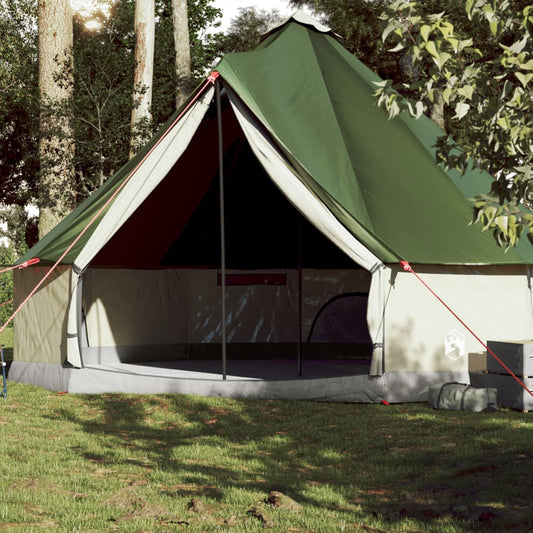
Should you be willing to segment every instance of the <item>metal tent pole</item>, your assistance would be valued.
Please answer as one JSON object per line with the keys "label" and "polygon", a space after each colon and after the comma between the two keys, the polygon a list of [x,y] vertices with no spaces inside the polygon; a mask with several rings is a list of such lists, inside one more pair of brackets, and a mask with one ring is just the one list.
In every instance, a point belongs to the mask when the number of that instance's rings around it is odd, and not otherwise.
{"label": "metal tent pole", "polygon": [[221,288],[222,324],[221,328],[222,332],[222,379],[226,380],[227,375],[226,368],[227,359],[226,346],[226,274],[225,239],[225,224],[224,201],[224,179],[223,136],[221,107],[220,90],[220,83],[217,78],[215,85],[217,111],[218,131],[219,178],[220,221],[221,257]]}
{"label": "metal tent pole", "polygon": [[301,254],[301,215],[298,211],[298,219],[297,256],[298,284],[298,376],[302,376],[302,277]]}

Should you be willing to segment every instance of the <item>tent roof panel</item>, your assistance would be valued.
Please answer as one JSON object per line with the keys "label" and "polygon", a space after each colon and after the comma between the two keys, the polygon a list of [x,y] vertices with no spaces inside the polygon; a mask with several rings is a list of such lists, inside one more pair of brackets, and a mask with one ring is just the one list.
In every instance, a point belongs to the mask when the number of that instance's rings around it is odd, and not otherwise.
{"label": "tent roof panel", "polygon": [[473,212],[470,197],[488,190],[492,177],[472,170],[462,177],[455,172],[446,172],[435,164],[434,145],[441,132],[426,116],[417,120],[405,114],[395,120],[388,120],[386,113],[377,107],[373,94],[378,77],[363,65],[333,38],[306,25],[291,22],[282,27],[279,33],[271,36],[255,52],[227,55],[217,67],[222,76],[269,131],[282,150],[303,169],[302,180],[314,181],[325,202],[336,206],[357,224],[344,223],[383,261],[390,260],[375,245],[382,242],[395,255],[416,263],[470,264],[513,264],[533,261],[533,249],[526,243],[506,252],[497,246],[491,235],[470,224]]}

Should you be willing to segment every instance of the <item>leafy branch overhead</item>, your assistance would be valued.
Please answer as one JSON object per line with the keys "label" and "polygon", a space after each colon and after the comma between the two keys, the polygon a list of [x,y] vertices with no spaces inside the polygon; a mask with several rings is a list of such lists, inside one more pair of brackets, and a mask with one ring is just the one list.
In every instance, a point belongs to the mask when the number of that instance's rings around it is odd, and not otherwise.
{"label": "leafy branch overhead", "polygon": [[[533,6],[524,1],[468,0],[463,5],[471,27],[458,30],[445,12],[423,16],[417,2],[398,0],[389,5],[382,15],[385,25],[382,37],[390,52],[401,55],[402,60],[409,65],[409,78],[403,83],[395,86],[389,81],[379,82],[376,93],[378,102],[392,118],[405,111],[418,118],[440,99],[450,112],[450,127],[467,133],[460,138],[461,149],[445,134],[438,142],[436,148],[436,160],[446,168],[464,171],[471,165],[489,172],[494,178],[491,190],[474,199],[473,222],[482,224],[484,230],[492,231],[499,245],[507,248],[516,244],[525,232],[533,244],[533,215],[526,207],[533,206],[533,64]],[[409,93],[410,99],[403,98],[399,93]]]}

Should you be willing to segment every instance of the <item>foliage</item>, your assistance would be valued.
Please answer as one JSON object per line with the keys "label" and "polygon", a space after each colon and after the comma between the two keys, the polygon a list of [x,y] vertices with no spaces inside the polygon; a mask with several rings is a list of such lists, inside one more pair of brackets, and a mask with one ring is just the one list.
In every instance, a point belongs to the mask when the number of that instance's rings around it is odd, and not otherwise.
{"label": "foliage", "polygon": [[37,33],[37,17],[36,2],[24,0],[12,0],[0,3],[0,92],[0,204],[9,205],[24,205],[37,196],[38,146],[38,130],[39,126],[38,103],[39,99],[38,90]]}
{"label": "foliage", "polygon": [[[13,311],[13,306],[10,302],[13,298],[13,277],[12,272],[6,272],[0,275],[0,327],[2,327],[11,315]],[[0,244],[0,270],[2,270],[2,265],[9,265],[13,264],[15,257],[12,249]]]}
{"label": "foliage", "polygon": [[23,207],[18,205],[13,205],[0,208],[0,222],[5,224],[7,227],[6,231],[0,227],[0,238],[7,238],[16,257],[22,256],[38,239],[38,221],[36,217],[27,213]]}
{"label": "foliage", "polygon": [[[520,1],[467,0],[464,10],[472,25],[459,28],[445,13],[426,15],[420,13],[417,2],[397,0],[383,14],[386,24],[382,39],[390,43],[391,51],[409,58],[413,75],[404,85],[396,86],[389,80],[381,84],[377,91],[378,100],[392,118],[405,110],[417,117],[426,110],[428,105],[440,96],[449,108],[454,110],[453,120],[470,132],[461,138],[461,150],[449,137],[443,136],[437,144],[437,161],[447,168],[457,168],[464,171],[472,164],[495,177],[491,190],[475,199],[473,220],[482,224],[484,230],[491,230],[500,246],[508,247],[516,244],[525,230],[533,243],[533,214],[523,207],[533,204],[533,41],[530,36],[533,26],[533,6]],[[400,97],[398,91],[408,90],[414,102]],[[485,28],[485,32],[473,31],[481,25]]]}
{"label": "foliage", "polygon": [[[75,39],[74,50],[75,77],[76,169],[79,180],[81,197],[87,196],[127,161],[129,155],[130,129],[129,119],[134,67],[134,46],[133,21],[135,4],[134,0],[121,0],[114,4],[109,17],[99,14],[101,25],[99,30],[88,30],[82,17],[75,19]],[[174,111],[175,99],[174,47],[173,42],[172,16],[170,0],[156,0],[156,45],[152,111],[153,123],[140,125],[149,136]],[[211,37],[205,34],[207,28],[221,13],[212,6],[212,0],[188,0],[193,84],[203,76],[206,68],[211,61]]]}
{"label": "foliage", "polygon": [[217,52],[220,57],[228,53],[233,53],[246,51],[255,48],[259,43],[262,35],[282,20],[280,13],[276,9],[269,11],[262,9],[258,9],[251,7],[240,8],[237,16],[233,18],[227,31],[216,35],[217,47]]}
{"label": "foliage", "polygon": [[[133,76],[133,30],[134,0],[121,0],[114,3],[109,14],[101,12],[75,16],[74,24],[74,69],[75,79],[74,112],[76,153],[75,160],[77,201],[81,201],[127,161],[129,153],[129,122]],[[11,0],[0,4],[0,136],[0,204],[6,206],[35,204],[38,196],[39,95],[38,91],[37,0]],[[157,17],[155,74],[153,104],[154,122],[145,126],[151,132],[174,111],[174,102],[173,39],[170,0],[156,0]],[[188,0],[189,23],[193,68],[193,83],[199,80],[213,60],[215,50],[212,36],[207,35],[206,30],[221,14],[212,4],[212,0]],[[12,216],[10,230],[21,236],[28,228],[31,235],[34,222],[21,219],[16,231]],[[87,17],[100,20],[100,29],[89,30],[86,25]]]}

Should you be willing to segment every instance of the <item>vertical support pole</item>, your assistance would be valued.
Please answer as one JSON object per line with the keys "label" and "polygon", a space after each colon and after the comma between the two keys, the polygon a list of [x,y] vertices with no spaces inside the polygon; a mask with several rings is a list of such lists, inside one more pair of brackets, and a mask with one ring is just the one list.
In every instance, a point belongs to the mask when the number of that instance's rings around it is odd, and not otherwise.
{"label": "vertical support pole", "polygon": [[219,190],[220,212],[220,229],[221,251],[221,305],[222,309],[221,313],[222,353],[222,379],[226,380],[227,376],[226,329],[226,274],[225,241],[224,182],[224,166],[222,117],[220,91],[220,82],[216,79],[215,86],[217,111],[218,133],[219,171]]}
{"label": "vertical support pole", "polygon": [[6,364],[4,358],[4,344],[0,344],[0,352],[2,369],[3,383],[3,390],[0,394],[0,397],[6,398],[7,396],[7,391],[6,370]]}
{"label": "vertical support pole", "polygon": [[298,231],[297,242],[297,256],[298,284],[298,337],[298,376],[302,376],[302,277],[301,254],[301,215],[298,211],[298,222],[297,227]]}

